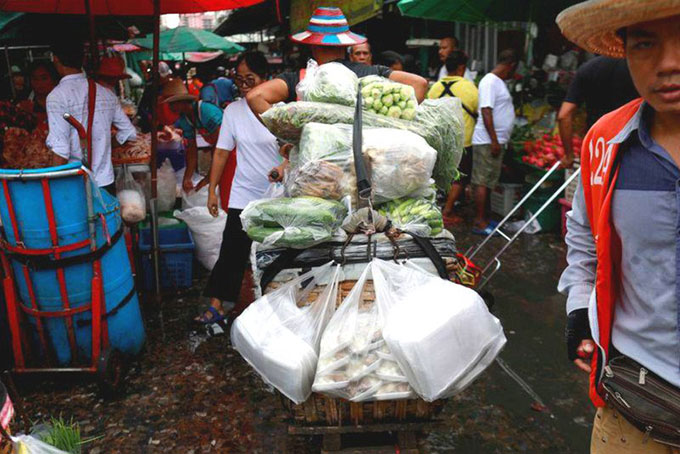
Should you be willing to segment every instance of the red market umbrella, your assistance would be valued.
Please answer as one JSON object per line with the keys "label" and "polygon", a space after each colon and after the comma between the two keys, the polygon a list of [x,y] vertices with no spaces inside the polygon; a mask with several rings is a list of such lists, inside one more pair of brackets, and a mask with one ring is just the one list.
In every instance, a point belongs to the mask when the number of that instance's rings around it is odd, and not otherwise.
{"label": "red market umbrella", "polygon": [[86,3],[90,5],[91,13],[95,15],[104,15],[145,16],[157,14],[184,13],[195,13],[224,10],[248,7],[262,2],[264,0],[160,0],[160,9],[157,13],[154,9],[155,0],[0,0],[0,11],[61,14],[88,14]]}

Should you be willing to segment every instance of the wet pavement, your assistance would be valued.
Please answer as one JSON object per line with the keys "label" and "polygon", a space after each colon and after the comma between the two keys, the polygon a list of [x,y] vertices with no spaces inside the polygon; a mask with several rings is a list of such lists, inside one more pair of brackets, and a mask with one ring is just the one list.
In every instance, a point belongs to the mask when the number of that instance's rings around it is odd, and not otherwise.
{"label": "wet pavement", "polygon": [[[197,280],[193,289],[163,298],[165,338],[161,333],[158,317],[147,308],[148,345],[140,367],[131,372],[123,397],[103,400],[91,379],[17,378],[29,417],[37,422],[50,415],[74,419],[80,423],[84,437],[99,437],[82,450],[89,454],[139,453],[283,453],[286,434],[286,416],[278,399],[230,346],[227,337],[215,338],[188,334],[188,320],[199,310],[201,281]],[[524,235],[502,258],[502,268],[488,286],[495,298],[494,314],[502,321],[509,342],[500,356],[504,368],[495,363],[472,386],[448,402],[442,416],[446,421],[445,429],[420,436],[421,454],[491,453],[586,453],[594,410],[587,399],[587,377],[567,362],[564,344],[564,298],[554,290],[564,263],[565,248],[558,235],[546,234],[533,236]],[[480,239],[467,234],[467,226],[453,230],[461,250]],[[503,240],[498,238],[491,241],[488,252],[501,245]],[[318,440],[310,440],[311,452],[318,452]]]}

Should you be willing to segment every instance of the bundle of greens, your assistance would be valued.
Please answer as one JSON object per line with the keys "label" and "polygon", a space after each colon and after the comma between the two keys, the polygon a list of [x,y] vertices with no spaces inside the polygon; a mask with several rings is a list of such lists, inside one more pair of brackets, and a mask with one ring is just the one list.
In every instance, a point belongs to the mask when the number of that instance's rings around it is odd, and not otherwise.
{"label": "bundle of greens", "polygon": [[[363,132],[363,153],[369,173],[373,191],[373,200],[378,203],[406,196],[417,196],[428,192],[433,168],[437,157],[437,152],[421,137],[414,133],[404,130],[381,128],[365,128]],[[332,198],[338,199],[346,195],[354,197],[357,193],[355,171],[352,146],[352,125],[328,125],[316,123],[310,123],[304,127],[299,147],[290,153],[291,170],[287,183],[287,189],[291,195],[318,195],[319,190],[337,196]],[[334,178],[339,175],[338,170],[342,171],[342,178]]]}
{"label": "bundle of greens", "polygon": [[328,103],[350,106],[355,106],[358,87],[358,79],[355,73],[341,63],[333,62],[325,64],[319,66],[314,60],[310,60],[308,64],[304,79],[300,82],[296,88],[299,98],[308,101]]}
{"label": "bundle of greens", "polygon": [[304,249],[329,240],[335,231],[339,227],[347,213],[346,207],[339,202],[313,197],[261,199],[249,203],[240,215],[244,229],[252,240],[266,245]]}
{"label": "bundle of greens", "polygon": [[443,231],[443,224],[442,213],[434,202],[426,199],[404,198],[391,201],[382,205],[378,208],[378,212],[387,217],[392,221],[393,225],[403,230],[424,236],[435,236]]}
{"label": "bundle of greens", "polygon": [[411,120],[415,117],[417,104],[414,90],[411,86],[391,81],[389,79],[378,76],[369,76],[359,79],[360,83],[364,110],[393,118],[400,118],[406,120]]}
{"label": "bundle of greens", "polygon": [[[364,112],[363,121],[365,127],[398,129],[412,132],[424,138],[430,146],[437,151],[437,158],[432,175],[439,189],[448,190],[451,183],[458,175],[457,166],[462,156],[464,128],[460,99],[447,97],[434,100],[426,100],[418,107],[413,121],[387,117],[370,112]],[[294,102],[271,108],[262,115],[263,122],[274,135],[288,142],[299,143],[304,125],[312,122],[330,125],[343,124],[351,125],[354,121],[354,108],[336,105],[329,108],[328,104],[307,102]],[[317,140],[326,140],[324,137]]]}

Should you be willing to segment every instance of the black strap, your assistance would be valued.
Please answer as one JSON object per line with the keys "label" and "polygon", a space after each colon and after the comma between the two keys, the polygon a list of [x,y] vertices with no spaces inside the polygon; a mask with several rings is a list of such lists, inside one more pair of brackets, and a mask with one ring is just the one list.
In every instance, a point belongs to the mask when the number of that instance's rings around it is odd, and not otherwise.
{"label": "black strap", "polygon": [[260,287],[263,293],[268,286],[281,271],[292,267],[295,259],[305,250],[301,249],[286,249],[269,265],[264,269],[260,281]]}
{"label": "black strap", "polygon": [[[136,293],[134,285],[130,291],[116,306],[103,316],[103,318],[109,318],[117,313],[126,305],[132,300],[132,298]],[[90,325],[93,321],[90,319],[82,319],[77,321],[76,325],[80,328]]]}
{"label": "black strap", "polygon": [[50,255],[36,256],[25,255],[20,253],[6,252],[11,258],[25,265],[30,269],[35,270],[45,270],[61,268],[79,264],[92,262],[100,258],[115,245],[122,236],[123,230],[122,226],[112,237],[111,241],[95,251],[64,258],[56,259]]}
{"label": "black strap", "polygon": [[416,244],[418,244],[425,254],[432,262],[436,269],[438,274],[442,279],[449,280],[449,276],[446,269],[446,265],[444,261],[432,244],[429,238],[420,236],[408,231],[403,231],[411,236]]}
{"label": "black strap", "polygon": [[352,138],[353,154],[359,201],[359,207],[363,206],[361,201],[370,197],[371,185],[362,151],[363,143],[362,136],[363,120],[362,97],[361,90],[358,90],[353,127],[353,134]]}
{"label": "black strap", "polygon": [[[461,79],[454,81],[440,81],[443,87],[443,90],[439,97],[440,98],[447,96],[459,98],[452,92],[451,87],[462,80]],[[461,98],[461,105],[466,112],[476,121],[478,117],[478,113],[474,112],[463,103]]]}

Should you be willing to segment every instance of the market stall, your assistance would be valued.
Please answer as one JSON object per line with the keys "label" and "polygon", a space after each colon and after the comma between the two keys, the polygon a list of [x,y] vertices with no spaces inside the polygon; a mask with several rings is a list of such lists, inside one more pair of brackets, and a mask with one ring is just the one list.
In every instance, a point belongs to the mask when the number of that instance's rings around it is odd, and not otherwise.
{"label": "market stall", "polygon": [[[144,331],[129,263],[121,237],[123,232],[121,212],[132,219],[140,215],[134,204],[121,207],[118,201],[92,183],[88,157],[91,151],[90,120],[84,126],[65,113],[64,117],[78,132],[83,150],[83,162],[32,170],[5,170],[1,171],[2,195],[6,203],[2,205],[3,235],[2,260],[4,275],[3,285],[8,306],[16,373],[47,372],[84,372],[99,375],[103,383],[117,388],[123,377],[122,357],[138,355],[144,342]],[[228,9],[257,3],[250,0],[199,1],[190,3],[166,0],[131,2],[88,1],[27,3],[22,1],[1,0],[1,10],[56,14],[86,14],[89,19],[91,61],[94,68],[98,59],[95,15],[148,15],[153,17],[155,25],[153,44],[153,98],[158,92],[159,32],[160,14]],[[151,134],[148,158],[150,167],[151,231],[149,241],[154,263],[153,290],[160,299],[160,287],[157,204],[157,173],[156,169],[158,134]],[[152,131],[157,129],[157,108],[153,102]],[[77,226],[76,231],[64,230],[64,225]],[[132,159],[140,158],[135,151]]]}

